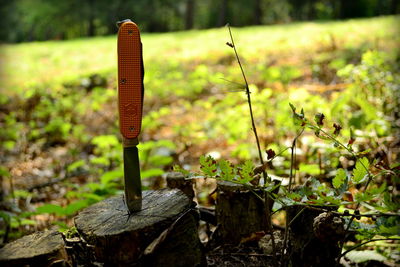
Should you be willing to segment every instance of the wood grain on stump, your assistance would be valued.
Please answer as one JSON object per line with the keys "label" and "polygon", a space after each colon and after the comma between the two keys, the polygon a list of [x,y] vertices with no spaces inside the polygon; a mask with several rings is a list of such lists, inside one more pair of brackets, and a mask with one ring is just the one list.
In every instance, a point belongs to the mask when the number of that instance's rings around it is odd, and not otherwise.
{"label": "wood grain on stump", "polygon": [[39,232],[23,237],[4,246],[0,251],[0,266],[51,266],[64,263],[68,267],[68,257],[64,246],[64,242],[60,232],[48,230],[50,231]]}
{"label": "wood grain on stump", "polygon": [[176,189],[172,190],[163,189],[155,191],[143,191],[143,198],[142,211],[129,215],[122,196],[112,197],[87,208],[81,212],[75,219],[75,225],[82,238],[93,247],[96,261],[114,266],[149,265],[157,266],[163,263],[172,266],[194,266],[200,263],[203,257],[201,250],[201,245],[197,233],[197,213],[193,210],[192,201],[181,191]]}
{"label": "wood grain on stump", "polygon": [[[257,196],[243,185],[225,181],[218,181],[216,208],[216,212],[217,222],[219,226],[218,230],[224,242],[235,244],[240,242],[242,238],[249,237],[252,233],[265,230],[267,221],[265,213],[264,204]],[[262,196],[261,192],[257,193]]]}

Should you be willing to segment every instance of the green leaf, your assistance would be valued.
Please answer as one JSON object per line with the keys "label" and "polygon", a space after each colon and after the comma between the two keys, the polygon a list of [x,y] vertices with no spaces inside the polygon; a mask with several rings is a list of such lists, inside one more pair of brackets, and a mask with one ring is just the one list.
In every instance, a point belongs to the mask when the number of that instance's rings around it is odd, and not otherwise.
{"label": "green leaf", "polygon": [[202,155],[199,160],[200,162],[200,168],[203,173],[206,177],[214,177],[216,174],[217,168],[215,160],[210,156],[204,157],[206,156]]}
{"label": "green leaf", "polygon": [[106,149],[119,145],[119,142],[116,136],[114,135],[101,135],[93,138],[92,143],[93,144],[99,148],[102,149]]}
{"label": "green leaf", "polygon": [[289,103],[290,106],[293,112],[294,114],[296,110],[296,108],[293,104]]}
{"label": "green leaf", "polygon": [[360,97],[355,98],[355,102],[359,105],[367,117],[368,120],[373,120],[377,118],[378,118],[377,113],[378,113],[377,108],[366,100],[367,98],[358,96]]}
{"label": "green leaf", "polygon": [[243,164],[241,165],[241,169],[239,173],[240,175],[240,180],[238,180],[242,183],[246,183],[252,180],[254,175],[253,171],[254,167],[254,165],[252,161],[248,160]]}
{"label": "green leaf", "polygon": [[299,167],[299,171],[302,172],[307,173],[311,175],[316,175],[320,174],[320,168],[318,164],[308,164],[300,163]]}
{"label": "green leaf", "polygon": [[89,204],[88,200],[84,199],[85,200],[80,200],[73,202],[69,204],[68,204],[64,210],[64,215],[72,215],[76,213],[78,211],[88,206]]}
{"label": "green leaf", "polygon": [[235,175],[234,170],[232,167],[230,162],[226,160],[222,159],[219,163],[219,166],[221,174],[221,179],[229,181],[233,179]]}
{"label": "green leaf", "polygon": [[180,166],[178,165],[174,165],[173,167],[173,171],[182,173],[184,176],[187,176],[191,173],[187,170],[186,170]]}
{"label": "green leaf", "polygon": [[67,171],[70,172],[74,171],[75,170],[84,165],[85,165],[85,161],[83,160],[80,160],[76,161],[71,164],[67,167]]}
{"label": "green leaf", "polygon": [[367,192],[359,192],[355,194],[355,200],[358,202],[367,202],[373,199],[374,197],[375,196]]}
{"label": "green leaf", "polygon": [[2,166],[0,166],[0,176],[7,177],[11,176],[10,175],[10,174],[7,168]]}
{"label": "green leaf", "polygon": [[155,166],[164,166],[170,164],[172,161],[173,163],[173,158],[169,156],[161,155],[153,155],[148,159],[149,163],[150,163]]}
{"label": "green leaf", "polygon": [[394,211],[394,212],[400,209],[400,203],[395,201],[394,202],[393,195],[388,192],[385,192],[383,195],[383,203],[388,210],[390,211]]}
{"label": "green leaf", "polygon": [[86,187],[90,189],[90,190],[94,192],[98,190],[101,190],[102,189],[102,185],[101,185],[97,183],[88,183],[84,186]]}
{"label": "green leaf", "polygon": [[59,205],[51,204],[46,204],[42,206],[41,206],[36,209],[36,212],[39,214],[48,213],[52,213],[61,216],[65,214],[64,209],[64,208]]}
{"label": "green leaf", "polygon": [[110,183],[110,182],[123,177],[123,171],[121,170],[114,170],[104,173],[100,178],[101,184],[106,185]]}
{"label": "green leaf", "polygon": [[20,222],[21,225],[35,225],[37,224],[36,221],[28,219],[22,219]]}
{"label": "green leaf", "polygon": [[387,258],[380,254],[375,251],[369,250],[366,250],[362,251],[351,251],[346,254],[346,258],[347,258],[353,262],[359,263],[371,260],[380,261],[385,261]]}
{"label": "green leaf", "polygon": [[90,159],[90,161],[92,164],[103,165],[108,166],[110,164],[110,160],[108,158],[104,157],[94,157]]}
{"label": "green leaf", "polygon": [[346,173],[344,169],[340,168],[341,169],[338,169],[335,177],[333,178],[332,183],[334,187],[335,188],[337,189],[341,187],[345,181],[346,179]]}
{"label": "green leaf", "polygon": [[16,144],[16,142],[12,140],[8,140],[8,141],[3,142],[3,146],[5,149],[10,151],[13,150]]}
{"label": "green leaf", "polygon": [[149,169],[141,172],[141,179],[149,178],[150,177],[160,176],[165,173],[164,172],[162,169],[158,168],[152,168],[154,169]]}
{"label": "green leaf", "polygon": [[287,193],[286,196],[291,199],[295,201],[299,201],[303,198],[302,197],[300,194],[292,192],[293,193]]}
{"label": "green leaf", "polygon": [[386,182],[384,182],[380,185],[382,186],[377,186],[375,187],[371,186],[367,189],[366,193],[367,192],[370,194],[375,196],[380,194],[384,192],[387,186]]}
{"label": "green leaf", "polygon": [[353,176],[352,178],[353,182],[358,183],[362,182],[367,174],[368,174],[369,162],[367,158],[365,157],[362,158],[357,160],[355,168],[353,171]]}
{"label": "green leaf", "polygon": [[380,235],[391,236],[396,235],[400,235],[400,226],[398,225],[390,226],[380,225],[378,230]]}
{"label": "green leaf", "polygon": [[97,202],[103,200],[103,197],[100,196],[96,194],[90,193],[81,193],[80,195],[85,198],[89,200],[87,201],[93,202]]}
{"label": "green leaf", "polygon": [[10,214],[4,211],[0,211],[0,218],[2,218],[6,224],[10,224],[11,217]]}

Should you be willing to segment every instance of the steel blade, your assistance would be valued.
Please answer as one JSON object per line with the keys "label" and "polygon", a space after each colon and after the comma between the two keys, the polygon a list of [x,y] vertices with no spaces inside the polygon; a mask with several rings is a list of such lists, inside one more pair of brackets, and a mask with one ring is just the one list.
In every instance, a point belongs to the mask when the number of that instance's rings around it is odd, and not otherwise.
{"label": "steel blade", "polygon": [[124,147],[123,151],[124,163],[124,171],[125,193],[125,198],[126,204],[130,212],[131,213],[136,212],[141,210],[142,206],[142,197],[141,184],[140,169],[138,152],[138,148],[135,146],[131,146],[129,147]]}

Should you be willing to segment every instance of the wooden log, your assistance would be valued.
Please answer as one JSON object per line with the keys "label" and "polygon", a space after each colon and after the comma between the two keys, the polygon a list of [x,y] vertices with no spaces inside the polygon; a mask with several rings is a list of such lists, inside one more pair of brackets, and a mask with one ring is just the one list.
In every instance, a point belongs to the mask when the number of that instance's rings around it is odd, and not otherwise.
{"label": "wooden log", "polygon": [[[249,237],[253,232],[265,231],[267,222],[266,219],[264,204],[256,195],[247,188],[245,186],[226,181],[218,181],[217,186],[216,215],[219,233],[223,241],[226,243],[236,244],[240,242],[242,238]],[[262,192],[256,192],[261,196],[262,196]]]}
{"label": "wooden log", "polygon": [[81,212],[75,219],[75,225],[80,235],[89,245],[93,247],[96,261],[106,265],[119,266],[159,266],[163,265],[178,266],[195,266],[200,264],[204,258],[197,232],[198,215],[193,208],[193,202],[181,191],[176,189],[170,190],[165,189],[154,191],[143,191],[143,198],[142,211],[129,215],[122,196],[112,197],[87,208]]}
{"label": "wooden log", "polygon": [[176,188],[181,190],[182,191],[191,199],[193,199],[194,195],[193,184],[192,180],[186,180],[183,174],[179,172],[171,172],[166,175],[167,186],[172,189]]}
{"label": "wooden log", "polygon": [[4,246],[0,251],[0,266],[70,266],[63,239],[61,233],[52,230],[42,232],[38,232],[18,239]]}

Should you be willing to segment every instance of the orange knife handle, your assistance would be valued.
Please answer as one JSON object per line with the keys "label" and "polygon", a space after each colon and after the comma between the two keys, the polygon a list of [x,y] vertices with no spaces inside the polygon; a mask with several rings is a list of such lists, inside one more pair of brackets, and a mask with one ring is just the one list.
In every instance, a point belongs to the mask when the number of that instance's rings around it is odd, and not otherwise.
{"label": "orange knife handle", "polygon": [[120,130],[123,137],[130,139],[138,137],[141,127],[143,100],[143,91],[144,93],[143,80],[144,72],[142,54],[142,46],[140,36],[140,32],[138,26],[130,20],[126,20],[120,25],[118,33],[118,98]]}

